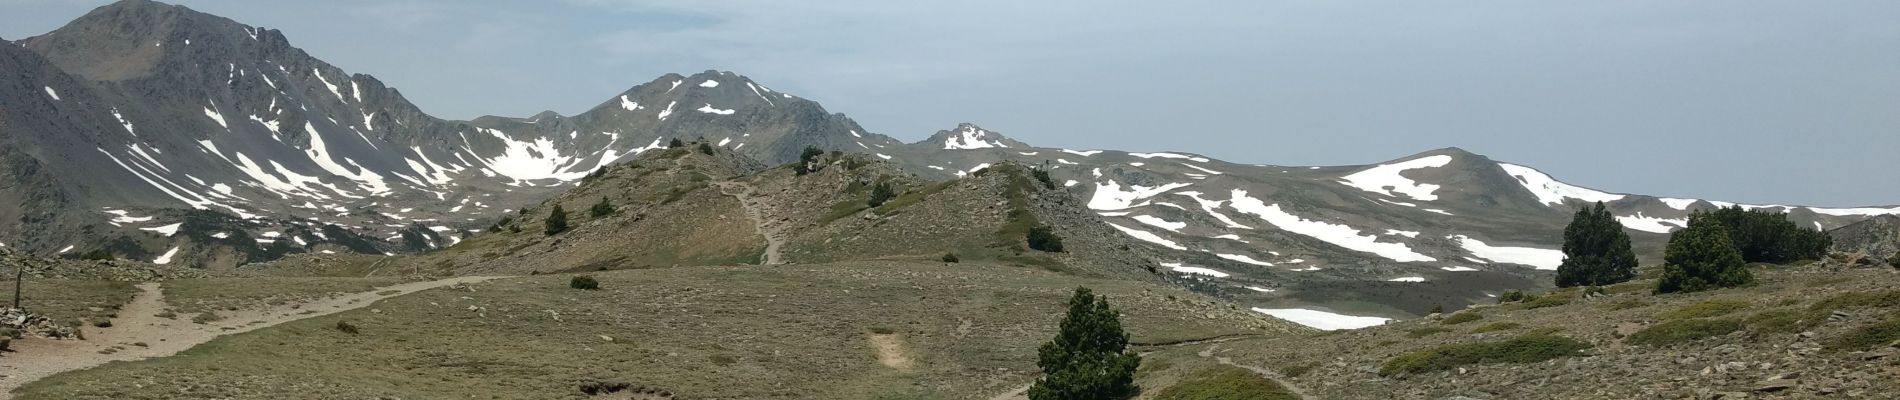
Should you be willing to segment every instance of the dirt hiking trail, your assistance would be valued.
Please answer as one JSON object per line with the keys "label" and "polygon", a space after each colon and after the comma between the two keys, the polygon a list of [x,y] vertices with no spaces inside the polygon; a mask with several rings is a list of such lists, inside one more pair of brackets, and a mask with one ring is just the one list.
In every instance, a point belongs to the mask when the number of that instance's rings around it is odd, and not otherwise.
{"label": "dirt hiking trail", "polygon": [[748,183],[736,181],[725,181],[716,183],[722,194],[734,197],[739,200],[746,213],[753,221],[758,232],[763,236],[767,243],[764,264],[769,265],[783,264],[781,248],[786,241],[784,230],[785,221],[781,218],[775,218],[770,206],[761,196],[756,196],[754,187]]}
{"label": "dirt hiking trail", "polygon": [[503,277],[470,276],[401,284],[301,304],[276,306],[237,311],[220,320],[201,324],[191,322],[193,314],[180,314],[172,318],[157,317],[167,309],[160,283],[145,283],[138,285],[140,292],[120,310],[109,328],[84,327],[85,340],[55,340],[32,338],[12,341],[12,352],[0,356],[0,400],[13,399],[12,391],[26,384],[58,373],[95,367],[113,361],[132,361],[173,355],[221,336],[246,332],[298,320],[328,315],[365,307],[379,300],[433,288],[486,281]]}

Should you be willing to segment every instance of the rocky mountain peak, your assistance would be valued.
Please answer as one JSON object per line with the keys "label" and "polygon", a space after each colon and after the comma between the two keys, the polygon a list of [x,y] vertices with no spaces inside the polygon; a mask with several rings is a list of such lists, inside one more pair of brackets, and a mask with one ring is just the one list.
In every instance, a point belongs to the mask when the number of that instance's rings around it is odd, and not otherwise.
{"label": "rocky mountain peak", "polygon": [[934,148],[948,150],[960,150],[998,148],[1030,148],[1028,144],[1009,138],[998,132],[985,129],[973,123],[965,122],[959,124],[956,128],[949,130],[942,130],[920,143]]}

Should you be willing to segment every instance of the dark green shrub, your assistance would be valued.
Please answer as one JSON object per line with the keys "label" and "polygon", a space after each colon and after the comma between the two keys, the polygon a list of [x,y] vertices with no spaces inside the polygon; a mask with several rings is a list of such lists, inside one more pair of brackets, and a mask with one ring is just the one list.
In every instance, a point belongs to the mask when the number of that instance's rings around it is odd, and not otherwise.
{"label": "dark green shrub", "polygon": [[1422,327],[1420,328],[1415,328],[1406,330],[1408,338],[1418,338],[1451,331],[1451,329],[1440,327]]}
{"label": "dark green shrub", "polygon": [[1513,302],[1521,302],[1534,297],[1517,290],[1511,290],[1503,293],[1498,298],[1498,304]]}
{"label": "dark green shrub", "polygon": [[599,284],[595,278],[585,275],[572,277],[570,280],[570,288],[574,289],[589,290],[599,290]]}
{"label": "dark green shrub", "polygon": [[1041,168],[1033,168],[1031,171],[1031,175],[1047,189],[1052,190],[1056,188],[1056,185],[1053,179],[1052,179],[1048,170]]}
{"label": "dark green shrub", "polygon": [[668,147],[669,149],[681,147],[685,145],[684,142],[677,138],[672,138],[668,143]]}
{"label": "dark green shrub", "polygon": [[1038,225],[1031,228],[1027,234],[1027,241],[1030,248],[1035,250],[1047,252],[1062,252],[1064,248],[1061,238],[1055,234],[1051,228],[1042,225]]}
{"label": "dark green shrub", "polygon": [[1786,309],[1765,311],[1748,317],[1744,323],[1751,332],[1770,333],[1794,333],[1802,331],[1817,324],[1825,319],[1825,314]]}
{"label": "dark green shrub", "polygon": [[1444,310],[1441,304],[1435,304],[1433,308],[1430,310],[1429,314],[1443,314]]}
{"label": "dark green shrub", "polygon": [[597,203],[590,208],[590,214],[595,218],[606,216],[614,213],[615,209],[611,204],[607,198],[603,196],[598,203]]}
{"label": "dark green shrub", "polygon": [[360,334],[360,330],[357,326],[346,321],[339,321],[335,324],[334,329],[341,332],[353,335]]}
{"label": "dark green shrub", "polygon": [[878,207],[884,204],[896,195],[889,183],[885,182],[878,182],[872,189],[868,201],[869,207]]}
{"label": "dark green shrub", "polygon": [[1068,315],[1060,322],[1057,336],[1039,347],[1037,363],[1043,374],[1029,389],[1028,396],[1031,400],[1045,400],[1094,399],[1117,400],[1132,398],[1140,392],[1132,380],[1142,358],[1138,354],[1126,351],[1128,337],[1122,328],[1118,313],[1102,298],[1095,297],[1088,288],[1077,288],[1069,303]]}
{"label": "dark green shrub", "polygon": [[1583,208],[1577,212],[1565,230],[1563,250],[1565,258],[1557,270],[1556,286],[1563,287],[1608,285],[1628,281],[1636,277],[1637,259],[1631,247],[1629,238],[1623,227],[1607,209],[1601,201],[1592,206]]}
{"label": "dark green shrub", "polygon": [[1698,211],[1691,214],[1687,228],[1672,235],[1665,252],[1665,269],[1656,289],[1657,293],[1690,292],[1746,285],[1753,282],[1752,274],[1747,270],[1741,254],[1733,244],[1725,228],[1710,214]]}
{"label": "dark green shrub", "polygon": [[1382,376],[1405,373],[1410,374],[1456,368],[1460,366],[1485,363],[1533,363],[1557,358],[1579,355],[1580,351],[1593,347],[1587,343],[1566,337],[1544,334],[1528,334],[1502,341],[1450,344],[1403,354],[1388,360],[1377,373]]}
{"label": "dark green shrub", "polygon": [[820,159],[825,153],[821,150],[815,147],[808,146],[800,153],[799,160],[794,166],[794,170],[797,175],[805,175],[820,169]]}
{"label": "dark green shrub", "polygon": [[1650,326],[1629,336],[1625,341],[1631,344],[1638,345],[1659,346],[1692,341],[1710,337],[1718,336],[1741,330],[1743,326],[1739,320],[1731,319],[1688,319],[1667,321]]}
{"label": "dark green shrub", "polygon": [[632,387],[632,385],[624,382],[596,382],[582,383],[579,388],[585,394],[589,396],[600,396],[625,391]]}
{"label": "dark green shrub", "polygon": [[1460,324],[1478,320],[1483,318],[1483,315],[1476,312],[1459,312],[1447,316],[1440,321],[1442,324],[1451,325]]}
{"label": "dark green shrub", "polygon": [[559,204],[555,204],[545,222],[545,234],[551,236],[561,233],[568,229],[567,218],[566,212]]}
{"label": "dark green shrub", "polygon": [[1830,236],[1817,230],[1805,228],[1787,219],[1784,213],[1767,209],[1745,210],[1737,205],[1713,211],[1714,220],[1725,228],[1732,244],[1737,248],[1745,262],[1759,262],[1784,264],[1800,260],[1811,260],[1823,257],[1833,242]]}
{"label": "dark green shrub", "polygon": [[697,145],[699,151],[704,154],[709,155],[715,154],[713,148],[710,143],[702,142]]}
{"label": "dark green shrub", "polygon": [[1316,368],[1318,365],[1314,363],[1302,363],[1300,364],[1294,364],[1280,368],[1277,372],[1283,376],[1289,378],[1296,378],[1305,374]]}
{"label": "dark green shrub", "polygon": [[942,256],[941,261],[948,263],[959,263],[960,261],[959,257],[954,253],[947,253]]}
{"label": "dark green shrub", "polygon": [[10,351],[10,342],[14,339],[10,337],[0,337],[0,352]]}
{"label": "dark green shrub", "polygon": [[873,327],[868,330],[872,333],[880,335],[887,335],[894,334],[895,330],[891,328],[885,327]]}

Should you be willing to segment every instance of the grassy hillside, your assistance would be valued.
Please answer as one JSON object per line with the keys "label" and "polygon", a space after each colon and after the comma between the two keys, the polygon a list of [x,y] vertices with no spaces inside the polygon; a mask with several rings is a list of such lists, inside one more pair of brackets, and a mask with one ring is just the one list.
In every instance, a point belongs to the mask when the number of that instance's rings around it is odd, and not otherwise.
{"label": "grassy hillside", "polygon": [[[1078,285],[1095,288],[1124,312],[1125,323],[1137,343],[1164,343],[1238,335],[1291,338],[1310,331],[1165,285],[1119,280],[1081,278],[1032,269],[974,263],[863,262],[825,265],[665,268],[595,273],[601,290],[571,290],[568,275],[542,275],[427,291],[389,299],[362,309],[222,338],[177,356],[113,365],[59,375],[32,384],[15,393],[22,399],[329,398],[479,398],[518,399],[586,398],[580,387],[598,382],[662,389],[683,398],[980,399],[1004,393],[1034,380],[1035,346],[1052,335],[1069,292]],[[341,322],[357,328],[355,334],[336,329]]]}

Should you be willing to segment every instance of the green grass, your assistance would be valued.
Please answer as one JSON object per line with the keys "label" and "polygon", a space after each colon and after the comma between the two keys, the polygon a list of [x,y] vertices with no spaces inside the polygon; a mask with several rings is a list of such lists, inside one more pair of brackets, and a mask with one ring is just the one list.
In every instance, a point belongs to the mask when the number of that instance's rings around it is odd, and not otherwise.
{"label": "green grass", "polygon": [[1475,321],[1483,318],[1483,315],[1475,312],[1462,312],[1453,314],[1442,319],[1440,324],[1452,325],[1465,323]]}
{"label": "green grass", "polygon": [[1452,331],[1448,328],[1438,327],[1420,327],[1422,328],[1406,329],[1407,337],[1412,338],[1421,338],[1432,335]]}
{"label": "green grass", "polygon": [[1752,304],[1744,300],[1728,299],[1712,299],[1691,304],[1657,314],[1657,318],[1667,320],[1716,317],[1729,314],[1749,308]]}
{"label": "green grass", "polygon": [[842,218],[849,217],[870,208],[867,203],[867,199],[854,197],[832,204],[828,209],[826,213],[819,220],[819,225],[824,225]]}
{"label": "green grass", "polygon": [[1667,321],[1652,325],[1627,337],[1625,341],[1633,345],[1660,346],[1688,342],[1710,337],[1718,336],[1741,330],[1744,325],[1739,319],[1686,319]]}
{"label": "green grass", "polygon": [[1296,378],[1306,374],[1319,366],[1315,363],[1301,363],[1284,366],[1276,370],[1283,376],[1290,378]]}
{"label": "green grass", "polygon": [[1817,312],[1784,309],[1764,311],[1750,316],[1744,320],[1744,324],[1749,331],[1761,333],[1796,333],[1818,324],[1827,317]]}
{"label": "green grass", "polygon": [[1525,302],[1521,305],[1523,309],[1536,309],[1560,306],[1569,304],[1572,300],[1557,293],[1551,294],[1547,294]]}
{"label": "green grass", "polygon": [[874,212],[880,215],[888,215],[909,206],[920,202],[929,196],[945,190],[957,182],[953,180],[934,183],[921,188],[915,188],[908,190],[883,204],[875,208]]}
{"label": "green grass", "polygon": [[[33,313],[43,315],[57,323],[70,326],[89,325],[90,322],[106,320],[115,316],[118,309],[131,300],[138,291],[135,283],[98,280],[77,280],[55,279],[43,280],[27,279],[22,288],[22,307]],[[14,292],[15,281],[0,281],[0,300],[10,307]]]}
{"label": "green grass", "polygon": [[1809,308],[1816,311],[1829,311],[1865,308],[1891,308],[1900,306],[1900,290],[1890,290],[1882,292],[1855,292],[1845,293],[1816,303]]}
{"label": "green grass", "polygon": [[1174,385],[1161,390],[1153,399],[1159,400],[1296,400],[1300,398],[1282,386],[1249,370],[1232,366],[1221,365],[1202,370]]}
{"label": "green grass", "polygon": [[1522,328],[1521,324],[1514,322],[1497,322],[1478,327],[1472,330],[1471,333],[1484,333],[1489,332],[1509,330]]}
{"label": "green grass", "polygon": [[[365,278],[309,277],[229,278],[183,279],[164,282],[161,287],[168,305],[180,313],[205,313],[307,302],[315,299],[362,292],[404,282],[408,279],[391,276]],[[397,274],[396,270],[406,269],[399,266],[386,266],[386,273]]]}
{"label": "green grass", "polygon": [[1406,353],[1389,359],[1379,370],[1379,375],[1410,374],[1451,369],[1466,365],[1496,363],[1532,363],[1558,358],[1579,355],[1581,351],[1593,347],[1587,343],[1561,336],[1532,334],[1501,341],[1441,345],[1433,348]]}
{"label": "green grass", "polygon": [[1837,351],[1847,351],[1866,350],[1881,346],[1885,346],[1900,339],[1900,317],[1890,317],[1883,321],[1854,328],[1828,341],[1825,345],[1826,349]]}

